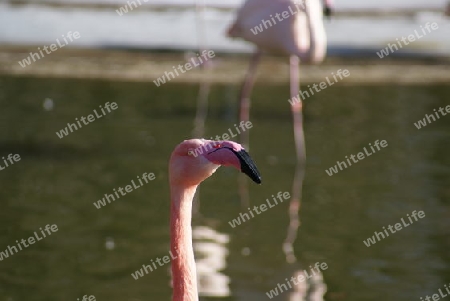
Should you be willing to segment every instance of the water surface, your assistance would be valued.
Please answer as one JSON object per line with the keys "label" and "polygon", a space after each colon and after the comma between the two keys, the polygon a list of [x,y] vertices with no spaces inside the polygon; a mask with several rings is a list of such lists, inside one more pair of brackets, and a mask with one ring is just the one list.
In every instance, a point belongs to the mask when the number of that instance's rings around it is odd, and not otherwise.
{"label": "water surface", "polygon": [[[450,117],[444,117],[418,131],[413,124],[436,108],[448,105],[449,86],[352,86],[336,85],[308,99],[305,105],[305,133],[308,153],[298,236],[293,245],[297,263],[288,264],[282,249],[289,221],[287,201],[234,229],[227,223],[244,211],[238,190],[238,172],[224,167],[202,184],[198,212],[193,221],[202,289],[203,300],[269,300],[265,293],[297,271],[317,262],[326,262],[329,268],[322,274],[327,288],[326,300],[415,300],[435,292],[450,282],[449,257],[449,136]],[[130,275],[152,260],[167,255],[169,248],[169,191],[167,176],[167,162],[174,145],[191,136],[198,85],[167,85],[157,88],[151,84],[81,80],[56,80],[2,77],[0,81],[0,155],[19,154],[23,160],[1,171],[0,251],[48,224],[58,224],[58,232],[0,262],[0,300],[76,300],[86,294],[95,296],[97,300],[171,300],[169,266],[164,266],[137,280]],[[295,156],[287,86],[256,85],[252,110],[251,153],[263,176],[263,185],[248,184],[251,205],[259,205],[279,191],[290,191],[295,170]],[[212,86],[205,137],[223,134],[236,123],[238,86]],[[77,118],[86,115],[107,102],[118,102],[117,110],[60,140],[55,133]],[[96,209],[92,204],[114,188],[123,187],[145,172],[155,172],[156,179],[101,209]],[[355,154],[377,139],[387,140],[388,147],[331,177],[324,171],[351,154]],[[384,227],[398,222],[414,210],[425,210],[426,217],[369,248],[362,242]],[[287,300],[291,293],[284,293],[276,300]]]}

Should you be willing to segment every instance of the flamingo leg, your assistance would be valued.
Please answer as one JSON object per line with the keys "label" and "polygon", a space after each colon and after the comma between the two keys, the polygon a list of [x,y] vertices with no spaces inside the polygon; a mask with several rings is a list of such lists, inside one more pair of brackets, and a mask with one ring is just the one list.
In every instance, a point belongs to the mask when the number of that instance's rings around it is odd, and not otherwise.
{"label": "flamingo leg", "polygon": [[302,110],[303,106],[300,95],[299,96],[300,91],[299,66],[299,58],[294,55],[290,55],[290,88],[291,98],[298,96],[299,101],[291,105],[291,109],[293,117],[294,136],[297,158],[299,164],[304,165],[306,158],[305,142],[304,138]]}
{"label": "flamingo leg", "polygon": [[[302,112],[302,104],[300,96],[299,97],[300,102],[291,105],[291,109],[293,116],[294,135],[297,159],[295,174],[293,181],[291,198],[288,213],[290,222],[288,228],[286,237],[283,246],[283,250],[286,256],[286,261],[291,264],[297,260],[293,248],[294,243],[297,237],[298,229],[301,224],[299,214],[301,207],[302,193],[302,189],[305,171],[305,164],[306,158]],[[300,94],[299,69],[299,57],[292,55],[290,58],[290,86],[291,98]]]}
{"label": "flamingo leg", "polygon": [[[249,121],[249,117],[250,113],[249,112],[251,103],[250,98],[251,93],[255,82],[256,76],[256,69],[262,55],[262,52],[258,49],[252,56],[247,73],[246,74],[242,87],[240,95],[240,111],[239,115],[240,117],[240,121]],[[244,131],[241,135],[241,142],[248,151],[249,148],[249,135],[248,131]]]}

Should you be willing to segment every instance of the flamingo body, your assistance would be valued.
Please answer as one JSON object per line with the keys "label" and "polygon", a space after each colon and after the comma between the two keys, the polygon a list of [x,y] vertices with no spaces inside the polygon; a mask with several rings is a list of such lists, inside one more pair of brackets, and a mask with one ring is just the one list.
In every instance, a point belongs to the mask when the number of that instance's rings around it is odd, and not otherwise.
{"label": "flamingo body", "polygon": [[[323,61],[326,54],[326,35],[323,23],[323,8],[320,0],[305,0],[305,3],[294,0],[247,0],[239,10],[235,21],[229,29],[227,34],[231,37],[239,37],[255,44],[259,48],[270,52],[287,55],[296,55],[304,62],[311,62],[315,63]],[[259,27],[263,30],[256,34],[255,27]],[[287,17],[283,19],[283,13]]]}

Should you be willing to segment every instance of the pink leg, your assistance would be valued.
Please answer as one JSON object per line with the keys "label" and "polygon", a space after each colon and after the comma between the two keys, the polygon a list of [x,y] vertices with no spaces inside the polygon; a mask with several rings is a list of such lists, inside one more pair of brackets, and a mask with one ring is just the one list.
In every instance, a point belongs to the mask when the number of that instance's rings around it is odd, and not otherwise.
{"label": "pink leg", "polygon": [[[293,181],[291,198],[288,213],[290,222],[287,231],[286,239],[283,244],[283,250],[286,256],[286,261],[291,264],[297,260],[293,248],[294,243],[297,237],[298,229],[301,225],[301,221],[299,217],[299,212],[301,208],[301,204],[302,188],[305,170],[305,162],[306,158],[302,114],[302,103],[300,99],[300,102],[290,106],[293,116],[294,135],[297,158],[297,164]],[[296,56],[290,56],[290,87],[291,97],[297,97],[300,91],[299,84],[299,58]]]}
{"label": "pink leg", "polygon": [[[306,157],[305,145],[303,128],[303,124],[302,109],[303,105],[301,100],[299,96],[300,101],[295,103],[296,104],[291,105],[291,109],[293,116],[294,137],[297,157],[299,164],[304,165]],[[292,55],[290,58],[290,88],[291,98],[296,97],[300,94],[299,81],[299,57]]]}
{"label": "pink leg", "polygon": [[[250,99],[251,92],[253,88],[255,80],[256,74],[256,69],[259,62],[262,54],[259,48],[252,56],[248,70],[241,90],[240,99],[240,121],[249,121]],[[249,134],[247,130],[241,134],[241,142],[248,151],[249,148]]]}

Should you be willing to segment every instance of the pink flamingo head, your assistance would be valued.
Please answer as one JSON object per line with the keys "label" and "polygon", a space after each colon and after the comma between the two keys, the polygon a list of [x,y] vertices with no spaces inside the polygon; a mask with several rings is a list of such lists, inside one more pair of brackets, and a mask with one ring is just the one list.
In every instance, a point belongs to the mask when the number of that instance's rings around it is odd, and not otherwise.
{"label": "pink flamingo head", "polygon": [[169,169],[170,171],[170,182],[173,184],[180,184],[184,186],[196,186],[209,177],[221,166],[232,166],[246,174],[255,182],[261,184],[261,176],[255,164],[243,147],[239,144],[231,141],[217,141],[201,139],[192,139],[190,140],[185,140],[176,147],[171,156]]}

